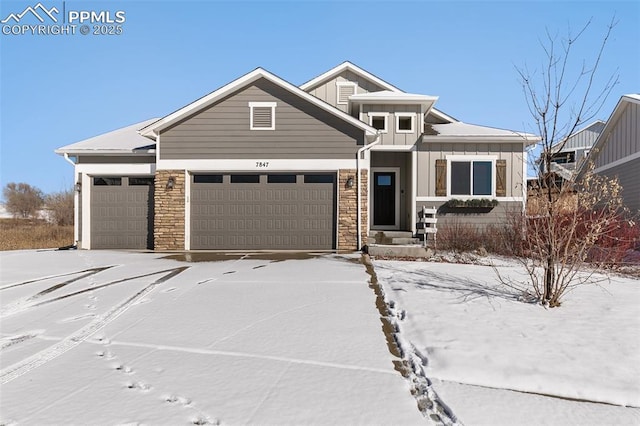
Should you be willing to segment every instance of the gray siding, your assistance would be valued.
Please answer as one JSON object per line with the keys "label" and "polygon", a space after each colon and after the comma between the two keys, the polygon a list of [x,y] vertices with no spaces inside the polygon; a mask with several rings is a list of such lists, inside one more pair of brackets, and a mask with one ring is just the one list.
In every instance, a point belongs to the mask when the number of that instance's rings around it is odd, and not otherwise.
{"label": "gray siding", "polygon": [[640,158],[630,161],[603,171],[600,174],[610,177],[618,177],[620,183],[623,189],[622,194],[625,203],[632,213],[640,213]]}
{"label": "gray siding", "polygon": [[[364,140],[364,131],[326,111],[264,79],[260,79],[253,84],[234,93],[212,106],[162,132],[160,136],[160,159],[252,159],[258,156],[262,159],[352,159]],[[275,130],[250,130],[250,115],[249,102],[278,102],[275,111]]]}
{"label": "gray siding", "polygon": [[[389,113],[387,125],[387,133],[381,134],[381,145],[414,145],[422,133],[420,121],[421,121],[420,105],[386,105],[366,104],[362,106],[362,112],[359,118],[365,123],[369,123],[369,113],[384,112]],[[396,133],[396,112],[401,113],[399,112],[415,113],[414,132],[410,133]]]}
{"label": "gray siding", "polygon": [[573,150],[576,148],[591,147],[601,132],[604,127],[605,123],[601,122],[597,122],[582,131],[575,134],[569,138],[563,149],[565,151]]}
{"label": "gray siding", "polygon": [[307,90],[308,93],[340,109],[345,112],[347,112],[347,105],[337,105],[337,86],[336,82],[357,82],[357,94],[373,92],[385,90],[385,89],[375,83],[356,74],[348,70],[347,70],[317,86]]}
{"label": "gray siding", "polygon": [[607,139],[597,154],[595,165],[596,168],[603,166],[631,155],[640,152],[640,104],[630,102],[627,104],[623,114],[614,124],[613,130],[607,135]]}
{"label": "gray siding", "polygon": [[483,227],[489,225],[506,224],[509,215],[522,213],[522,203],[518,202],[500,202],[497,206],[487,213],[464,213],[447,211],[446,207],[443,207],[444,202],[416,202],[416,211],[419,212],[423,206],[429,208],[434,207],[438,208],[437,216],[438,220],[437,227],[442,228],[448,225],[459,223],[470,224],[479,227]]}
{"label": "gray siding", "polygon": [[418,143],[418,171],[417,196],[435,196],[435,159],[446,159],[446,155],[495,155],[499,159],[507,160],[507,186],[506,197],[522,197],[522,186],[524,181],[522,161],[523,151],[522,143],[434,143]]}

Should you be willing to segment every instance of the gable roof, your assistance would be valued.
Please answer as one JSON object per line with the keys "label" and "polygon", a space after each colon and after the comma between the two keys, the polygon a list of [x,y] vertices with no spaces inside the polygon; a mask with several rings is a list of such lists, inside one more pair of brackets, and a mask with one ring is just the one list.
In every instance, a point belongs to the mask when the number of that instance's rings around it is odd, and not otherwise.
{"label": "gable roof", "polygon": [[148,138],[142,137],[138,132],[138,130],[158,120],[157,118],[153,118],[121,128],[56,149],[54,152],[61,155],[66,154],[76,155],[79,154],[129,154],[140,151],[149,152],[155,148],[155,144],[151,142]]}
{"label": "gable roof", "polygon": [[470,124],[458,122],[443,124],[429,124],[425,125],[425,132],[423,136],[423,142],[450,142],[477,141],[484,140],[492,142],[527,142],[527,144],[537,143],[540,139],[539,136],[533,134]]}
{"label": "gable roof", "polygon": [[329,80],[341,73],[345,71],[350,71],[375,83],[385,89],[394,92],[402,92],[402,90],[348,61],[346,61],[301,85],[299,89],[306,91],[318,85],[327,80]]}
{"label": "gable roof", "polygon": [[609,141],[609,135],[613,130],[628,105],[633,103],[640,104],[640,94],[628,94],[622,96],[618,102],[611,115],[607,121],[602,131],[596,140],[589,154],[580,166],[576,178],[580,178],[581,176],[586,170],[588,164],[595,161],[602,149]]}
{"label": "gable roof", "polygon": [[[305,91],[309,90],[325,81],[329,80],[341,73],[347,70],[352,72],[377,84],[382,87],[386,91],[400,93],[405,93],[402,90],[348,61],[346,61],[301,85],[300,88]],[[429,112],[431,114],[444,121],[451,122],[456,122],[458,120],[447,114],[432,107]]]}
{"label": "gable roof", "polygon": [[606,122],[600,120],[596,120],[581,129],[568,136],[566,140],[562,140],[553,145],[551,148],[553,150],[560,145],[565,144],[571,139],[576,137],[582,133],[589,130],[599,134],[601,133]]}
{"label": "gable roof", "polygon": [[201,98],[166,116],[159,120],[139,130],[141,135],[155,140],[158,133],[176,123],[193,114],[214,104],[229,94],[235,91],[251,84],[259,79],[263,78],[277,85],[295,95],[305,100],[364,131],[369,138],[373,140],[377,135],[376,129],[321,100],[262,68],[258,68],[253,71],[229,83]]}

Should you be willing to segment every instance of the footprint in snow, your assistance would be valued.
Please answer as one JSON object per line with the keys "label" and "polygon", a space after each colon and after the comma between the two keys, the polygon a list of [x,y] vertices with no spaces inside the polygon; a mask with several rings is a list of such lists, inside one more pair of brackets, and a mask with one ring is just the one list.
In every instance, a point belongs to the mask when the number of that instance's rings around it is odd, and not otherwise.
{"label": "footprint in snow", "polygon": [[128,389],[137,389],[144,392],[148,391],[151,389],[151,385],[141,382],[127,382],[124,386]]}
{"label": "footprint in snow", "polygon": [[130,367],[126,366],[122,364],[115,364],[111,367],[118,371],[120,371],[126,374],[133,374],[133,369]]}
{"label": "footprint in snow", "polygon": [[226,272],[222,273],[224,274],[232,274],[237,272],[235,271],[228,271]]}
{"label": "footprint in snow", "polygon": [[89,304],[85,305],[86,308],[91,310],[95,310],[96,309],[96,305],[94,304]]}
{"label": "footprint in snow", "polygon": [[115,358],[113,354],[111,352],[107,351],[98,351],[97,353],[96,351],[96,356],[100,358],[103,358],[107,360],[111,360],[111,359]]}
{"label": "footprint in snow", "polygon": [[162,291],[162,293],[167,293],[172,292],[178,289],[176,287],[172,287]]}
{"label": "footprint in snow", "polygon": [[192,400],[190,398],[179,396],[174,395],[171,395],[164,397],[165,402],[172,404],[179,404],[183,406],[188,407],[192,404]]}
{"label": "footprint in snow", "polygon": [[257,269],[266,267],[268,265],[259,265],[252,268],[253,269]]}
{"label": "footprint in snow", "polygon": [[191,424],[198,425],[219,425],[220,423],[218,420],[214,419],[213,420],[203,416],[198,416],[191,419]]}

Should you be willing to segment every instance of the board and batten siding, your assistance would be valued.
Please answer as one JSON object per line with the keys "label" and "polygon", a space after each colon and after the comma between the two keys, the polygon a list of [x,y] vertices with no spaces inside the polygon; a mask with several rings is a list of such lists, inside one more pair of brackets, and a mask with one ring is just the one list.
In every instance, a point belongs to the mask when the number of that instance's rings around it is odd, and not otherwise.
{"label": "board and batten siding", "polygon": [[[354,159],[358,148],[364,144],[364,131],[311,103],[265,79],[261,79],[231,94],[215,104],[199,112],[177,124],[161,132],[159,154],[161,160],[172,159],[252,159],[258,157],[262,159]],[[250,102],[276,102],[275,113],[275,130],[250,130]]]}
{"label": "board and batten siding", "polygon": [[498,160],[506,160],[506,197],[521,197],[523,181],[527,177],[523,175],[522,159],[523,155],[523,148],[521,143],[428,143],[418,143],[417,162],[418,166],[417,175],[417,197],[436,196],[436,160],[440,159],[445,160],[448,155],[491,155],[496,156]]}
{"label": "board and batten siding", "polygon": [[[421,122],[421,114],[419,105],[390,105],[364,104],[362,107],[362,112],[360,116],[360,120],[369,124],[369,113],[388,113],[387,122],[387,133],[381,133],[381,145],[414,145],[418,139],[422,135]],[[415,114],[414,123],[414,131],[410,133],[396,133],[396,118],[395,113],[411,113]]]}
{"label": "board and batten siding", "polygon": [[623,189],[622,194],[623,200],[626,206],[628,207],[632,214],[636,214],[640,213],[640,157],[605,170],[598,174],[603,175],[610,177],[610,178],[617,177]]}
{"label": "board and batten siding", "polygon": [[640,112],[640,105],[636,103],[628,103],[622,115],[615,124],[610,133],[606,135],[607,139],[597,154],[595,161],[595,166],[596,170],[600,167],[605,166],[611,163],[640,152]]}
{"label": "board and batten siding", "polygon": [[348,105],[338,104],[337,101],[337,82],[353,82],[357,83],[356,95],[358,94],[380,91],[385,89],[375,83],[348,70],[347,69],[333,78],[324,82],[317,86],[306,90],[308,93],[316,97],[345,112],[350,113],[347,110]]}
{"label": "board and batten siding", "polygon": [[587,128],[575,134],[568,139],[566,143],[563,147],[562,151],[569,151],[578,148],[591,147],[594,143],[597,138],[602,131],[606,123],[598,122],[594,123]]}

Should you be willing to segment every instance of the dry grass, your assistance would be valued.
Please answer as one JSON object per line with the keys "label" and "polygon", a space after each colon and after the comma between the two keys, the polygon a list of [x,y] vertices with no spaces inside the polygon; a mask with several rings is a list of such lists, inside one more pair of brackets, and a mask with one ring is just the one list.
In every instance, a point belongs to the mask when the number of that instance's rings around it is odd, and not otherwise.
{"label": "dry grass", "polygon": [[74,240],[73,230],[73,226],[61,226],[53,225],[41,220],[19,219],[0,219],[0,250],[4,251],[9,250],[32,249],[56,248],[73,244]]}

